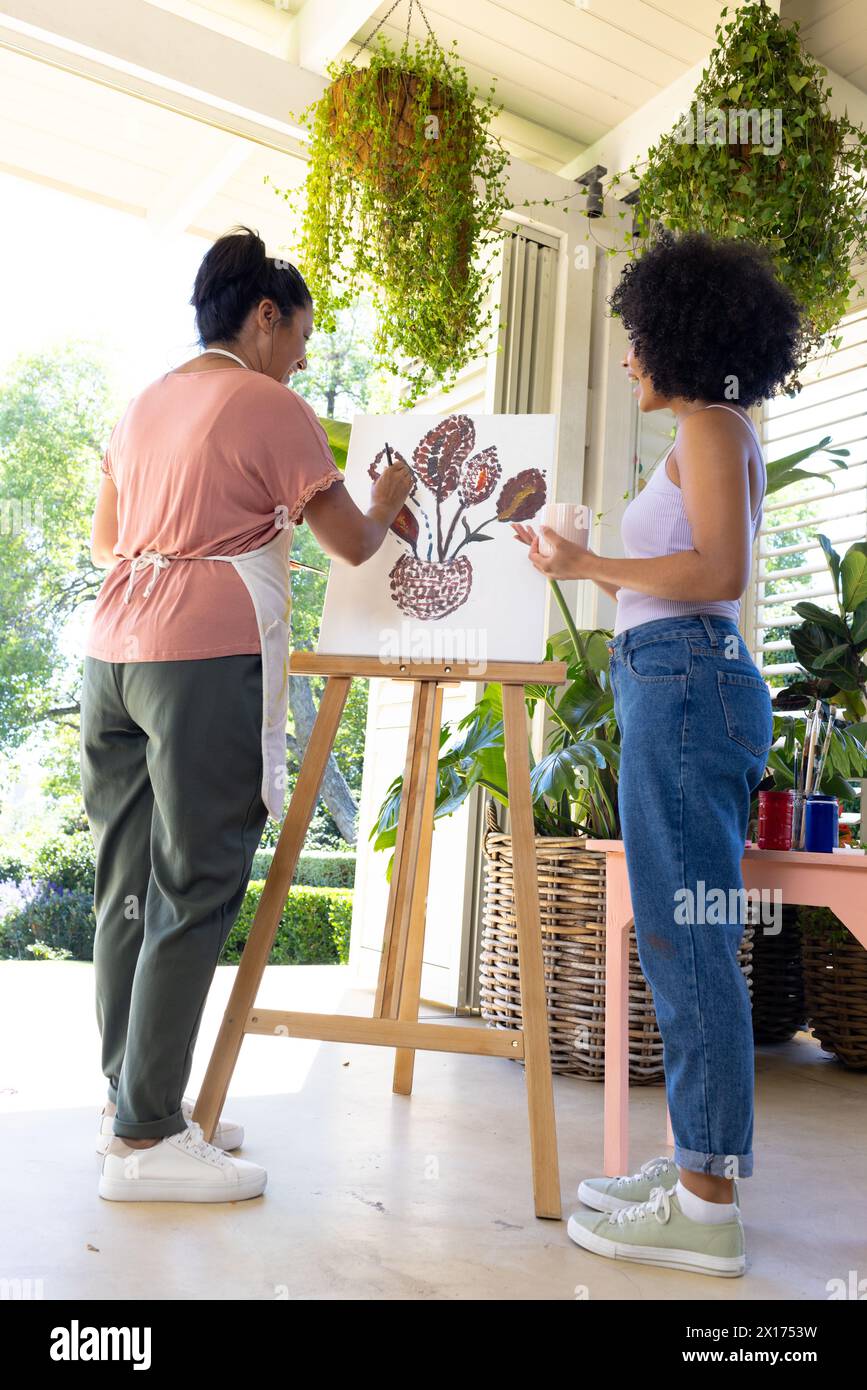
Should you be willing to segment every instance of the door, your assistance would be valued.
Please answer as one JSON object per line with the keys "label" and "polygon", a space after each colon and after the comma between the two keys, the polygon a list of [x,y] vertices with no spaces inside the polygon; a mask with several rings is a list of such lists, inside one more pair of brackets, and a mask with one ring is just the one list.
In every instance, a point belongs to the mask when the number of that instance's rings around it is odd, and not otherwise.
{"label": "door", "polygon": [[[555,413],[558,417],[557,454],[550,495],[557,500],[584,501],[591,325],[598,234],[576,206],[584,201],[577,184],[513,160],[508,186],[513,209],[506,220],[491,299],[497,333],[488,350],[465,368],[451,392],[431,395],[418,403],[416,413]],[[458,812],[435,823],[422,980],[422,999],[463,1012],[476,1008],[482,869],[483,797],[477,788]],[[389,884],[384,877],[389,853],[373,853],[367,837],[389,783],[403,770],[412,687],[388,680],[371,680],[360,813],[350,961],[355,984],[376,988]],[[485,686],[470,683],[444,691],[443,720],[456,722],[477,701]],[[561,625],[557,608],[549,616],[552,631]]]}

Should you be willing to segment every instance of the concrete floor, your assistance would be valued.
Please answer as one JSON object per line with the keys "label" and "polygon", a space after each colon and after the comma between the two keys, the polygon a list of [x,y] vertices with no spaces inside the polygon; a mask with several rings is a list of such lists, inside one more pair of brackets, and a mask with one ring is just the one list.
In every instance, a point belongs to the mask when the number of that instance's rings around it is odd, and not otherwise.
{"label": "concrete floor", "polygon": [[[38,1280],[45,1299],[389,1299],[434,1300],[521,1299],[826,1300],[829,1281],[867,1272],[865,1173],[867,1075],[845,1071],[803,1033],[786,1045],[757,1049],[756,1175],[741,1184],[749,1268],[740,1280],[718,1279],[608,1260],[577,1248],[565,1233],[579,1180],[601,1172],[602,1086],[568,1077],[555,1077],[564,1222],[537,1220],[533,1215],[523,1068],[508,1060],[418,1052],[412,1098],[393,1095],[391,1049],[247,1036],[224,1113],[246,1126],[242,1155],[267,1167],[270,1179],[263,1197],[235,1204],[111,1204],[96,1194],[100,1160],[94,1150],[97,1111],[104,1098],[90,964],[0,961],[0,1180],[3,1244],[0,1279]],[[372,995],[349,991],[344,967],[269,967],[256,1003],[268,1007],[370,1014]],[[664,1152],[664,1090],[655,1086],[632,1091],[630,1170]],[[196,1095],[228,995],[235,968],[219,967],[205,1012],[188,1093]],[[427,1006],[422,1016],[453,1021],[449,1012]]]}

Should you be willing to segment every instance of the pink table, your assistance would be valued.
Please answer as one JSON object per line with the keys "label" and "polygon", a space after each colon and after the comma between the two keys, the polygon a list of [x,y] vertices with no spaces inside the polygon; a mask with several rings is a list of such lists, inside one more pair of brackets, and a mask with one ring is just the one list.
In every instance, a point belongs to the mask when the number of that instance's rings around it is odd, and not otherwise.
{"label": "pink table", "polygon": [[[633,921],[624,847],[620,840],[589,840],[586,847],[606,853],[606,1002],[604,1106],[604,1175],[613,1176],[629,1173],[628,1099],[629,1095],[628,1046],[628,928]],[[867,855],[838,855],[800,852],[764,851],[753,847],[745,849],[742,868],[745,889],[779,890],[782,903],[829,907],[867,949]],[[673,1146],[670,1118],[667,1114],[667,1142]]]}

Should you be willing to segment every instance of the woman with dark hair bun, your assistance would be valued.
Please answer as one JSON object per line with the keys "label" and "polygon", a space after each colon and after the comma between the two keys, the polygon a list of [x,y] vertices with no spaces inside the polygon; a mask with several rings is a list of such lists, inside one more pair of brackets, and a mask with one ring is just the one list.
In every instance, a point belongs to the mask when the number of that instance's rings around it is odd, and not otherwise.
{"label": "woman with dark hair bun", "polygon": [[96,847],[94,958],[97,1014],[109,1100],[100,1113],[101,1197],[129,1201],[233,1201],[261,1194],[268,1178],[263,1167],[227,1155],[244,1139],[241,1127],[221,1117],[210,1144],[192,1118],[194,1102],[184,1095],[204,1006],[219,956],[240,908],[267,815],[282,816],[285,783],[291,595],[289,554],[294,527],[306,521],[327,554],[355,566],[377,551],[412,488],[412,473],[399,458],[371,487],[371,506],[363,513],[349,497],[315,411],[285,383],[306,365],[306,343],[314,327],[312,298],[297,268],[269,256],[258,234],[241,226],[215,242],[200,264],[192,297],[202,352],[140,391],[114,427],[103,461],[90,545],[94,563],[109,570],[97,598],[85,650],[80,743],[83,800]]}
{"label": "woman with dark hair bun", "polygon": [[621,742],[619,807],[640,965],[652,991],[662,1040],[667,1098],[675,1142],[673,1158],[653,1157],[634,1175],[586,1179],[577,1195],[592,1210],[574,1213],[567,1228],[575,1243],[602,1255],[731,1277],[745,1271],[744,1240],[736,1181],[753,1172],[754,1056],[750,996],[737,956],[747,919],[741,867],[751,795],[763,776],[772,739],[771,697],[738,628],[740,601],[749,579],[752,547],[761,518],[767,476],[761,443],[746,409],[774,394],[790,379],[802,357],[801,311],[761,248],[746,241],[663,233],[647,253],[627,266],[609,302],[630,335],[624,361],[641,412],[670,409],[678,421],[675,440],[643,489],[626,507],[622,520],[623,558],[600,556],[540,528],[553,553],[542,556],[533,527],[514,528],[536,568],[552,578],[589,579],[618,602],[610,657],[610,679]]}

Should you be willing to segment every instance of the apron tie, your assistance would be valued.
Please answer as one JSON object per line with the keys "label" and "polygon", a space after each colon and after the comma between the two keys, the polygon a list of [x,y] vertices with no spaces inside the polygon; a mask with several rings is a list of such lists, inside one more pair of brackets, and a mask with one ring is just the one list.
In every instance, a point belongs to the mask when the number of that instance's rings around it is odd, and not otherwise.
{"label": "apron tie", "polygon": [[160,570],[167,568],[170,562],[168,557],[157,551],[145,551],[132,559],[128,583],[123,602],[128,603],[131,597],[136,571],[141,568],[145,568],[149,563],[152,567],[152,574],[148,584],[143,592],[143,597],[147,598],[151,593]]}

